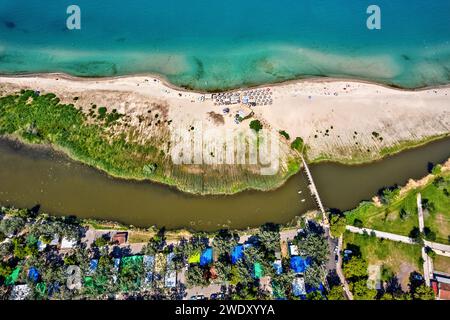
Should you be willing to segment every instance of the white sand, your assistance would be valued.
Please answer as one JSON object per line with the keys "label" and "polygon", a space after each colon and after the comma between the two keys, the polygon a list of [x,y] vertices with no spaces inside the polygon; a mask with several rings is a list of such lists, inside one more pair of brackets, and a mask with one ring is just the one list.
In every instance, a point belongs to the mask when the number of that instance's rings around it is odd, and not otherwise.
{"label": "white sand", "polygon": [[[211,112],[222,115],[222,110],[225,106],[215,106],[211,100],[199,101],[203,93],[190,92],[169,86],[165,82],[151,76],[137,76],[108,79],[80,79],[57,74],[16,77],[0,76],[0,93],[3,94],[25,88],[55,93],[63,101],[88,110],[92,103],[127,114],[143,136],[157,135],[161,128],[149,127],[136,120],[140,117],[146,117],[149,109],[155,108],[161,112],[163,119],[172,120],[172,125],[186,125],[201,122],[204,128],[220,127],[227,128],[248,128],[248,120],[238,125],[234,123],[234,115],[239,109],[247,113],[253,110],[256,118],[262,121],[266,127],[276,130],[285,130],[291,136],[291,140],[297,136],[302,137],[310,147],[307,155],[312,159],[321,156],[332,157],[337,160],[347,160],[358,155],[376,158],[382,148],[391,146],[402,141],[420,140],[433,136],[450,133],[450,86],[416,91],[397,90],[373,84],[344,80],[319,80],[297,81],[273,86],[269,86],[273,92],[274,101],[272,105],[249,107],[242,105],[227,106],[231,109],[230,114],[224,116],[223,123],[212,117]],[[80,97],[77,102],[72,101],[75,96]],[[379,133],[378,139],[373,132]]]}

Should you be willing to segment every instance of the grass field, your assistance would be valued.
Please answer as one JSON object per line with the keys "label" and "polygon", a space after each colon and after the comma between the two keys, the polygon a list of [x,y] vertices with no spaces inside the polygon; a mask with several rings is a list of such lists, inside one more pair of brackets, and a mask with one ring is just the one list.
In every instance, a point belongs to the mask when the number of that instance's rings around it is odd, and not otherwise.
{"label": "grass field", "polygon": [[408,236],[413,227],[418,227],[417,206],[416,201],[417,193],[421,192],[425,216],[425,225],[437,234],[437,241],[444,243],[448,243],[450,232],[450,199],[448,192],[450,189],[450,176],[449,171],[435,175],[431,181],[424,186],[410,190],[402,195],[398,195],[397,191],[386,204],[378,205],[372,202],[366,202],[359,205],[356,209],[346,212],[347,224],[355,225],[355,220],[360,220],[363,226],[369,228]]}
{"label": "grass field", "polygon": [[344,248],[347,248],[349,244],[359,247],[362,257],[367,261],[369,265],[377,265],[396,275],[405,290],[409,281],[409,276],[411,272],[416,271],[423,274],[422,266],[420,265],[421,249],[420,245],[414,245],[392,241],[384,239],[379,239],[374,237],[351,233],[347,231],[344,234]]}
{"label": "grass field", "polygon": [[450,274],[450,257],[443,256],[439,255],[435,255],[437,256],[433,259],[433,262],[435,271],[438,271],[448,273]]}

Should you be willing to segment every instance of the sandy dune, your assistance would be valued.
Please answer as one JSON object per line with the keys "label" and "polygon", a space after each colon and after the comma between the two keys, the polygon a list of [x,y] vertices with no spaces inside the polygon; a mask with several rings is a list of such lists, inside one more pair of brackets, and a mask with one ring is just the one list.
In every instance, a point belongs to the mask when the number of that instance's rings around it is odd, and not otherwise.
{"label": "sandy dune", "polygon": [[[449,134],[450,130],[450,86],[414,91],[399,90],[368,83],[345,80],[305,80],[264,87],[273,91],[273,104],[251,107],[241,104],[223,106],[215,105],[208,94],[187,91],[172,87],[162,80],[151,76],[135,76],[105,79],[78,79],[59,74],[46,74],[15,77],[0,76],[0,95],[24,88],[54,93],[60,97],[63,102],[71,103],[87,111],[92,104],[106,107],[110,110],[115,109],[129,116],[131,121],[138,129],[143,138],[157,134],[161,128],[148,126],[142,119],[146,117],[150,110],[159,110],[162,119],[170,121],[171,125],[183,125],[187,126],[201,123],[204,128],[248,128],[249,119],[237,125],[234,121],[234,116],[240,109],[244,115],[254,111],[254,118],[259,119],[266,127],[275,130],[285,130],[292,139],[298,136],[302,137],[309,147],[308,154],[309,159],[328,158],[344,161],[352,160],[363,161],[378,158],[383,148],[390,147],[400,142],[422,140],[433,136]],[[223,111],[224,107],[230,107],[230,112],[224,116]],[[74,102],[74,96],[79,99]]]}

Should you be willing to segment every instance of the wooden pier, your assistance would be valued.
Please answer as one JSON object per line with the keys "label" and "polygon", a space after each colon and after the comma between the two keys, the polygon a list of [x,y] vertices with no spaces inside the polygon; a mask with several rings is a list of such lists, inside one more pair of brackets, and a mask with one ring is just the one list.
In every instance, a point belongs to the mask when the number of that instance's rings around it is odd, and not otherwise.
{"label": "wooden pier", "polygon": [[314,182],[312,175],[306,162],[303,156],[301,154],[301,157],[305,171],[307,175],[307,177],[309,184],[309,188],[311,192],[311,193],[316,201],[319,208],[322,214],[322,221],[324,225],[328,225],[329,223],[326,214],[326,212],[322,203],[317,189]]}

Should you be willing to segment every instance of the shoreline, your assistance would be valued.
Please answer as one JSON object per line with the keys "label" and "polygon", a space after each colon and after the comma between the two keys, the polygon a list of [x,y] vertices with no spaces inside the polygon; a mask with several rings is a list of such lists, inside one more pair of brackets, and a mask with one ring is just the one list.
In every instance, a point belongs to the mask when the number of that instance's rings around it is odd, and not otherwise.
{"label": "shoreline", "polygon": [[[421,146],[427,143],[450,136],[450,126],[446,119],[450,110],[447,96],[450,91],[450,84],[434,89],[398,89],[362,81],[332,78],[298,79],[269,86],[274,93],[275,106],[265,107],[249,107],[255,113],[254,118],[262,121],[265,127],[279,131],[286,130],[291,135],[292,140],[282,139],[288,150],[284,153],[285,170],[264,183],[235,180],[224,182],[232,187],[220,186],[213,190],[203,189],[187,184],[180,183],[176,176],[155,176],[148,178],[136,173],[130,174],[121,174],[120,170],[107,170],[97,160],[76,156],[71,150],[49,143],[52,149],[63,153],[73,160],[80,162],[104,172],[109,176],[125,180],[148,181],[173,188],[178,191],[199,196],[206,195],[231,195],[246,191],[268,191],[275,190],[283,186],[287,180],[300,171],[296,155],[290,150],[289,145],[295,137],[302,137],[308,149],[306,157],[311,164],[328,162],[346,165],[362,165],[378,161],[405,150]],[[198,102],[201,93],[195,93],[172,85],[162,78],[148,79],[139,75],[101,78],[82,78],[60,73],[43,74],[0,76],[0,89],[6,89],[6,95],[21,89],[38,89],[48,93],[55,93],[62,103],[74,105],[86,114],[88,110],[87,103],[113,107],[119,101],[138,105],[132,110],[124,109],[125,115],[141,117],[147,109],[149,102],[166,103],[166,111],[157,111],[170,114],[165,119],[180,123],[187,118],[193,122],[211,120],[205,115],[213,102]],[[323,118],[332,116],[327,125],[338,127],[340,122],[342,128],[331,139],[327,133],[317,139],[318,130],[326,128]],[[356,139],[347,124],[355,125],[366,131],[365,135]],[[144,136],[168,139],[158,135],[161,129],[159,128],[141,132]],[[392,132],[386,132],[370,129],[375,119]],[[247,127],[248,123],[244,122],[236,127],[231,119],[226,119],[224,128]],[[406,123],[406,131],[400,127],[405,120],[404,112],[416,111]],[[370,135],[370,131],[382,132],[384,140],[379,141]],[[367,153],[353,144],[362,137],[361,146],[372,152]],[[377,104],[380,97],[386,101],[378,111]],[[422,125],[424,117],[429,117],[428,126]],[[394,113],[394,116],[384,119],[388,113]],[[212,111],[218,112],[221,107],[213,107]],[[288,168],[289,161],[297,165]],[[342,116],[348,117],[350,114],[352,118],[342,120]],[[74,102],[74,96],[83,98]],[[21,142],[31,143],[17,137]],[[210,122],[209,127],[218,127]],[[332,106],[339,102],[341,107]],[[393,101],[394,106],[386,106]],[[400,111],[394,103],[399,103]],[[240,108],[248,108],[241,105],[236,106]],[[334,109],[340,111],[333,115]],[[440,127],[435,129],[436,121]],[[420,128],[423,132],[415,133]],[[361,98],[365,104],[362,108]],[[335,90],[334,96],[329,94]],[[433,104],[427,103],[428,98]],[[342,134],[346,135],[344,142]],[[300,110],[298,104],[302,105]]]}
{"label": "shoreline", "polygon": [[112,76],[77,76],[62,72],[40,72],[38,73],[24,73],[8,74],[0,73],[0,78],[25,78],[34,77],[47,79],[51,79],[57,77],[61,79],[78,82],[106,81],[117,80],[123,80],[146,77],[160,81],[164,86],[177,91],[201,94],[222,93],[244,90],[248,90],[269,87],[275,87],[293,84],[312,83],[344,82],[373,85],[389,89],[406,92],[418,92],[435,89],[450,88],[450,81],[446,84],[431,86],[425,86],[412,88],[408,88],[370,80],[358,78],[335,77],[319,76],[309,76],[269,83],[264,83],[256,85],[234,87],[226,90],[208,91],[204,91],[192,88],[188,88],[176,85],[169,81],[167,77],[163,75],[154,73],[141,73]]}

